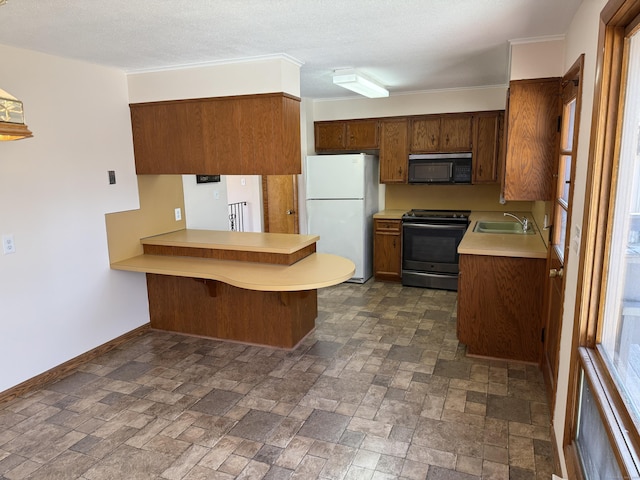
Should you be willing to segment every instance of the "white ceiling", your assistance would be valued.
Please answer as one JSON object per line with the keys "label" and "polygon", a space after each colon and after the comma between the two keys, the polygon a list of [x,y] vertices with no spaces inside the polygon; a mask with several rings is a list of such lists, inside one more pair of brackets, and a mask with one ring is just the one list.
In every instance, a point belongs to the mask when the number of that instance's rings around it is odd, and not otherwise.
{"label": "white ceiling", "polygon": [[301,96],[315,98],[337,98],[354,94],[332,84],[331,73],[337,68],[357,68],[387,86],[392,94],[446,88],[503,85],[508,82],[509,41],[564,34],[582,0],[108,0],[9,0],[0,10],[0,43],[119,68],[129,72],[158,70],[167,68],[284,54],[301,63]]}

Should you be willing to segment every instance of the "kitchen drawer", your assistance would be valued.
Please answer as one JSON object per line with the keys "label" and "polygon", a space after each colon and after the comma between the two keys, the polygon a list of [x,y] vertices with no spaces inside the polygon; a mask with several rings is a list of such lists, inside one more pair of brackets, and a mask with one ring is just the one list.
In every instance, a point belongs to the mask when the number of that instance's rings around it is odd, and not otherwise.
{"label": "kitchen drawer", "polygon": [[400,232],[401,228],[401,221],[399,220],[375,219],[375,231],[381,231]]}

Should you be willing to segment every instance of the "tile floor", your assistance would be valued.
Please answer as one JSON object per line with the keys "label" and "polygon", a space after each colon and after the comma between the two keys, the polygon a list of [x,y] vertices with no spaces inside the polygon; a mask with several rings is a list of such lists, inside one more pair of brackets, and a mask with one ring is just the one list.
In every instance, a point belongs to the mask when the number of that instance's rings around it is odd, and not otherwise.
{"label": "tile floor", "polygon": [[149,333],[86,364],[67,377],[29,395],[0,405],[0,479],[125,479],[211,480],[220,479],[418,479],[439,480],[508,479],[549,479],[552,472],[549,417],[541,374],[535,366],[467,358],[455,335],[456,293],[370,281],[364,285],[346,284],[320,290],[317,329],[294,351],[289,352],[158,332]]}

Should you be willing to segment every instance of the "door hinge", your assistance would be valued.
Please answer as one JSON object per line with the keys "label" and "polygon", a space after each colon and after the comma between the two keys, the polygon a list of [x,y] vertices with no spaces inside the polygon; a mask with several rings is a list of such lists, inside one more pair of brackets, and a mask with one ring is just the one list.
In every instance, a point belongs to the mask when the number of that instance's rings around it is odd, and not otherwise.
{"label": "door hinge", "polygon": [[541,342],[544,343],[545,339],[545,328],[542,328],[541,333]]}

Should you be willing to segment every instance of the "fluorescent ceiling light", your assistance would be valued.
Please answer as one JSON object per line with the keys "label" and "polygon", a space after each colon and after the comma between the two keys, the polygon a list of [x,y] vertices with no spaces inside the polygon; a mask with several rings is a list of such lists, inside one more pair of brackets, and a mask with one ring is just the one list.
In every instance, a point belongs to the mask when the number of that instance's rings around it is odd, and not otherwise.
{"label": "fluorescent ceiling light", "polygon": [[389,91],[381,85],[371,79],[366,77],[362,74],[353,70],[335,70],[333,77],[333,83],[362,95],[371,98],[389,97]]}

